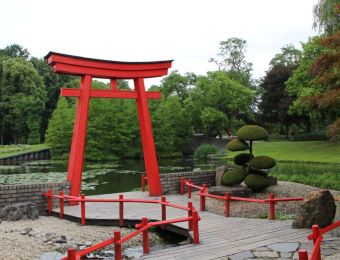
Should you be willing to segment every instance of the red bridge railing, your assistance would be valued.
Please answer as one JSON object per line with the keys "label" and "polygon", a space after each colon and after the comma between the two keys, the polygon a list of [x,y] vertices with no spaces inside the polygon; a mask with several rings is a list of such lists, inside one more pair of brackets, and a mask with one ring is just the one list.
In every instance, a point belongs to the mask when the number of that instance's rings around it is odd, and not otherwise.
{"label": "red bridge railing", "polygon": [[228,192],[224,196],[214,195],[208,193],[208,189],[204,183],[202,186],[194,185],[191,180],[186,181],[184,178],[181,178],[180,185],[180,194],[183,195],[184,191],[185,184],[188,188],[188,198],[191,198],[191,188],[199,189],[198,195],[200,196],[200,211],[205,211],[206,201],[207,197],[211,198],[225,201],[225,216],[230,218],[230,201],[239,201],[257,203],[269,204],[269,216],[270,220],[275,220],[275,206],[278,202],[299,201],[303,200],[303,197],[281,198],[275,198],[275,194],[270,193],[267,199],[261,199],[247,198],[230,196]]}
{"label": "red bridge railing", "polygon": [[147,182],[147,178],[144,173],[143,175],[142,173],[141,177],[142,191],[143,192],[145,192],[146,182]]}
{"label": "red bridge railing", "polygon": [[[67,257],[63,258],[63,260],[74,260],[79,259],[83,256],[114,243],[115,257],[116,260],[121,260],[121,245],[128,240],[142,233],[143,237],[143,253],[147,255],[150,251],[149,247],[148,230],[152,227],[161,226],[163,229],[165,225],[182,222],[188,222],[188,230],[193,232],[193,240],[194,244],[199,244],[199,231],[198,222],[201,220],[195,208],[193,207],[192,202],[189,202],[187,207],[179,205],[173,204],[167,201],[165,196],[163,196],[158,200],[130,199],[124,199],[124,195],[120,194],[118,199],[94,198],[86,198],[84,194],[79,197],[64,195],[62,191],[57,195],[53,195],[52,190],[48,190],[47,194],[43,194],[47,197],[48,205],[48,215],[52,216],[53,199],[59,199],[59,216],[62,220],[64,217],[64,210],[65,200],[75,203],[80,203],[81,222],[82,226],[86,224],[86,202],[110,203],[114,202],[119,203],[119,226],[124,226],[124,203],[144,203],[159,204],[161,207],[161,221],[149,222],[147,218],[142,218],[141,223],[134,226],[139,229],[123,238],[122,239],[120,231],[114,231],[113,237],[109,239],[85,249],[77,252],[75,249],[69,249]],[[172,219],[166,219],[166,208],[169,207],[175,208],[187,211],[187,217]]]}
{"label": "red bridge railing", "polygon": [[308,257],[308,254],[306,250],[302,249],[300,249],[298,253],[299,255],[299,260],[321,260],[321,244],[323,240],[323,236],[322,235],[336,228],[340,227],[340,220],[324,228],[320,229],[318,225],[313,225],[312,228],[312,233],[306,237],[309,240],[313,240],[314,246],[310,257]]}

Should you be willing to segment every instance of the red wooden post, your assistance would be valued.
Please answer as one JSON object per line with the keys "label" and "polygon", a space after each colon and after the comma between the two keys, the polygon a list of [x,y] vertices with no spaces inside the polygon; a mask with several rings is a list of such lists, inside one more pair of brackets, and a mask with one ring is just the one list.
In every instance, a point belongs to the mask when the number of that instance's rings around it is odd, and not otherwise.
{"label": "red wooden post", "polygon": [[230,194],[227,192],[226,191],[225,198],[225,215],[226,217],[230,217]]}
{"label": "red wooden post", "polygon": [[145,192],[145,176],[143,173],[141,176],[142,190],[142,192]]}
{"label": "red wooden post", "polygon": [[200,211],[205,211],[206,201],[206,197],[204,195],[206,192],[206,186],[207,185],[203,184],[201,189],[200,192]]}
{"label": "red wooden post", "polygon": [[60,215],[60,218],[63,219],[64,215],[64,196],[63,198],[64,194],[62,190],[61,192],[60,190],[59,195],[60,196],[62,197],[60,198],[59,199]]}
{"label": "red wooden post", "polygon": [[48,209],[48,216],[51,216],[52,215],[53,201],[53,197],[52,199],[53,193],[51,189],[50,188],[47,192]]}
{"label": "red wooden post", "polygon": [[199,244],[199,236],[198,219],[198,214],[196,210],[193,210],[192,214],[193,220],[192,218],[193,226],[193,232],[194,240],[194,244]]}
{"label": "red wooden post", "polygon": [[121,260],[122,258],[122,248],[120,243],[118,244],[119,243],[115,243],[121,239],[121,232],[119,231],[114,231],[114,240],[115,244],[114,242],[115,256],[115,260]]}
{"label": "red wooden post", "polygon": [[124,206],[123,202],[124,204],[123,199],[124,199],[123,194],[120,194],[119,197],[119,201],[120,199],[119,204],[119,226],[122,226],[120,227],[124,226]]}
{"label": "red wooden post", "polygon": [[[314,225],[312,226],[313,240],[313,241],[314,246],[316,242],[320,235],[320,230],[318,225]],[[321,250],[319,250],[317,256],[317,260],[321,260]]]}
{"label": "red wooden post", "polygon": [[185,180],[184,177],[181,177],[180,180],[180,195],[184,195],[184,184]]}
{"label": "red wooden post", "polygon": [[[148,233],[148,229],[147,229],[143,231],[143,253],[145,254],[149,254],[150,252],[149,242]],[[142,225],[143,227],[148,225],[148,219],[146,218],[142,218]]]}
{"label": "red wooden post", "polygon": [[137,92],[138,98],[136,99],[138,111],[138,115],[140,126],[141,140],[142,138],[143,153],[145,161],[145,167],[148,180],[149,190],[149,196],[158,196],[162,195],[162,187],[160,179],[157,159],[151,125],[151,121],[145,88],[143,78],[134,78],[135,91]]}
{"label": "red wooden post", "polygon": [[[193,213],[193,206],[192,202],[188,202],[188,209],[189,207],[188,213],[188,217],[191,217]],[[189,231],[192,231],[193,227],[193,221],[188,221],[188,227]]]}
{"label": "red wooden post", "polygon": [[71,248],[67,250],[67,254],[68,260],[76,260],[76,250],[73,248]]}
{"label": "red wooden post", "polygon": [[298,252],[299,260],[308,260],[308,254],[306,250],[302,249],[301,248]]}
{"label": "red wooden post", "polygon": [[[275,201],[271,201],[269,202],[270,204],[270,220],[275,220]],[[275,197],[276,196],[272,193],[269,194],[269,199],[274,199]]]}
{"label": "red wooden post", "polygon": [[[165,204],[161,204],[161,208],[162,220],[166,220],[166,206]],[[161,196],[161,202],[165,203],[166,202],[166,198],[165,196]],[[162,225],[162,229],[163,228],[166,226]]]}
{"label": "red wooden post", "polygon": [[[191,196],[191,189],[192,191],[191,186],[187,185],[188,193],[188,197],[190,200]],[[188,184],[192,184],[192,182],[190,178],[187,183]]]}
{"label": "red wooden post", "polygon": [[83,194],[81,194],[80,197],[82,201],[81,202],[81,225],[85,225],[86,224],[85,215],[85,195]]}

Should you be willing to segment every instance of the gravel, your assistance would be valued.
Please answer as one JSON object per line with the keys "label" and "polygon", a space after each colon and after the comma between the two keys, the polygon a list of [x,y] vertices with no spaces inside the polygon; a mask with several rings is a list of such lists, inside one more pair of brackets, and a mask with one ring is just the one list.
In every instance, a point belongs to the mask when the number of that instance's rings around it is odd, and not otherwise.
{"label": "gravel", "polygon": [[[302,184],[282,181],[278,181],[278,185],[271,186],[267,188],[264,192],[259,193],[255,193],[250,196],[252,198],[257,198],[261,199],[268,198],[270,193],[274,193],[276,197],[282,198],[295,197],[306,197],[310,191],[321,190],[315,187]],[[242,202],[237,202],[233,201],[230,205],[230,216],[233,217],[264,218],[267,218],[269,213],[269,205],[265,204]],[[276,204],[276,218],[284,220],[287,219],[293,219],[299,208],[303,202],[301,201],[294,201],[290,202],[280,202]],[[225,213],[225,201],[207,198],[206,203],[206,210],[217,214],[224,215]],[[335,198],[340,198],[340,191],[329,190]],[[193,196],[194,200],[198,200],[200,198],[197,196]]]}
{"label": "gravel", "polygon": [[[65,220],[61,220],[54,217],[41,217],[36,220],[24,220],[12,222],[4,221],[0,223],[0,245],[1,259],[12,260],[27,260],[38,259],[43,254],[49,252],[58,252],[65,253],[69,247],[79,248],[83,248],[103,241],[113,237],[113,230],[120,230],[123,237],[133,232],[132,229],[125,228],[94,226],[84,226]],[[123,248],[134,247],[140,247],[142,244],[142,237],[139,235],[123,244]],[[149,232],[150,246],[163,243],[163,240],[155,233]],[[104,250],[110,250],[109,246]]]}

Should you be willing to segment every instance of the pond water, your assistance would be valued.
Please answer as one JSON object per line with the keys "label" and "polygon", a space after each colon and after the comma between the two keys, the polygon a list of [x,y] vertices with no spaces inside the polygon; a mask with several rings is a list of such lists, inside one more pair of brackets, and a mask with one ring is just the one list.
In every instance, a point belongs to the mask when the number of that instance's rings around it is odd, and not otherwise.
{"label": "pond water", "polygon": [[[141,187],[141,175],[145,170],[143,160],[121,160],[123,161],[98,163],[85,163],[83,173],[82,192],[87,195],[105,194],[131,191]],[[32,161],[24,163],[21,165],[0,165],[0,184],[19,184],[34,183],[57,182],[66,180],[67,168],[67,162],[63,161],[56,161],[47,160],[43,161]],[[208,169],[213,169],[217,166],[215,162],[198,162],[191,159],[163,159],[159,161],[159,169],[161,174],[163,173],[187,171],[191,171],[195,168]]]}

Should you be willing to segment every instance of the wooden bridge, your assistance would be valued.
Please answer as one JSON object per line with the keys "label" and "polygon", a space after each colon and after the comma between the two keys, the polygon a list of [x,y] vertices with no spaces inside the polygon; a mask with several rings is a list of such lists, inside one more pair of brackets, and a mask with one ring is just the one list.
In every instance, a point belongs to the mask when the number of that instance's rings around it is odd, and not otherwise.
{"label": "wooden bridge", "polygon": [[[237,218],[227,218],[223,216],[207,212],[199,212],[201,219],[199,223],[200,245],[190,244],[155,251],[151,250],[150,254],[141,256],[144,259],[227,259],[227,256],[264,246],[280,242],[301,242],[308,243],[306,236],[310,233],[310,229],[291,229],[291,221],[278,221],[259,219]],[[86,202],[86,221],[88,224],[96,222],[101,222],[109,225],[118,223],[119,207],[117,203],[98,203]],[[124,225],[131,225],[135,223],[140,223],[142,217],[148,217],[149,220],[161,220],[161,214],[160,205],[154,204],[124,203]],[[65,218],[80,222],[80,206],[74,206],[70,207],[65,207],[64,213]],[[190,235],[187,222],[173,224],[165,227],[172,231],[186,235]],[[186,206],[188,202],[187,196],[175,195],[170,195],[166,197],[167,201],[181,205]],[[151,199],[147,193],[137,192],[123,193],[125,199]],[[181,217],[185,217],[186,212],[173,208],[167,208],[167,219]],[[118,194],[107,194],[87,197],[88,198],[118,198]],[[54,208],[54,214],[59,214],[59,208]],[[198,203],[193,199],[194,206],[199,209]]]}

